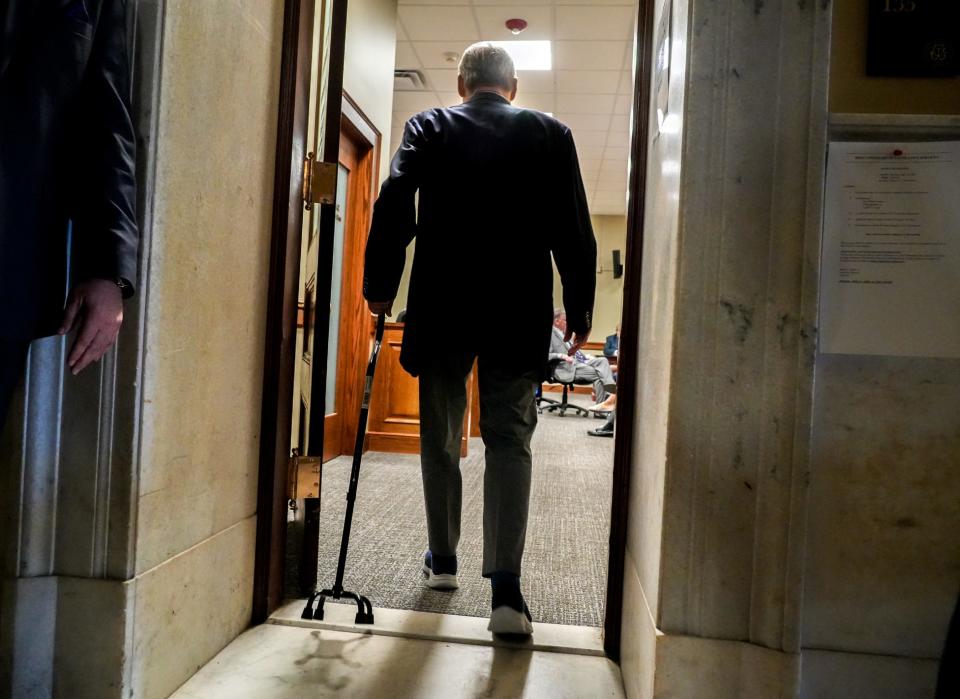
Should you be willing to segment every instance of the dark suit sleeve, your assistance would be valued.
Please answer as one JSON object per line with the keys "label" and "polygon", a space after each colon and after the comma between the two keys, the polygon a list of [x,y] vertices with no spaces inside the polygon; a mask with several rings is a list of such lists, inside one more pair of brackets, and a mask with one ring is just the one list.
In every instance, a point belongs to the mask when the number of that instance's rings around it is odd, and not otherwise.
{"label": "dark suit sleeve", "polygon": [[563,293],[563,303],[568,326],[579,335],[589,332],[592,327],[592,315],[595,297],[597,248],[575,147],[571,132],[566,128],[561,139],[557,169],[558,176],[554,226],[552,238],[552,253],[561,278]]}
{"label": "dark suit sleeve", "polygon": [[422,129],[415,117],[406,123],[401,144],[392,161],[389,176],[383,184],[378,198],[374,206],[371,228],[366,247],[363,290],[365,299],[373,301],[392,301],[396,296],[405,264],[406,248],[416,235],[416,193],[419,187],[426,145]]}
{"label": "dark suit sleeve", "polygon": [[125,1],[121,0],[104,0],[96,26],[94,42],[77,105],[78,117],[72,132],[78,144],[79,155],[71,214],[73,223],[74,279],[80,281],[93,278],[124,279],[131,285],[124,293],[131,296],[136,279],[138,236],[135,214],[136,183],[135,178],[135,137],[130,112],[130,67],[127,44]]}

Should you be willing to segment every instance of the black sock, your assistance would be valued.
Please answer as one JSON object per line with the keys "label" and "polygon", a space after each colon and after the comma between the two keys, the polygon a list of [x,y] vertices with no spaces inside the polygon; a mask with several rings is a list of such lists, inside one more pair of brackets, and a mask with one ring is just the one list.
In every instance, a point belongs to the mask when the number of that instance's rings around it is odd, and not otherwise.
{"label": "black sock", "polygon": [[498,571],[491,574],[490,578],[492,586],[492,608],[495,609],[501,606],[505,605],[509,606],[519,612],[524,612],[524,601],[520,589],[519,576],[506,571]]}
{"label": "black sock", "polygon": [[446,574],[451,574],[455,575],[457,572],[457,555],[445,556],[431,554],[431,569],[435,575]]}

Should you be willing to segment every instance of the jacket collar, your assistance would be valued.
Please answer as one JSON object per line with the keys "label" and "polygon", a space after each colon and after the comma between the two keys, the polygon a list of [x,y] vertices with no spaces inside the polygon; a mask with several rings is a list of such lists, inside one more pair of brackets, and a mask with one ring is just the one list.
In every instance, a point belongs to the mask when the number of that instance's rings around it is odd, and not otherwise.
{"label": "jacket collar", "polygon": [[468,101],[468,103],[485,102],[499,102],[503,104],[510,104],[509,100],[498,93],[484,90],[480,90],[473,94]]}

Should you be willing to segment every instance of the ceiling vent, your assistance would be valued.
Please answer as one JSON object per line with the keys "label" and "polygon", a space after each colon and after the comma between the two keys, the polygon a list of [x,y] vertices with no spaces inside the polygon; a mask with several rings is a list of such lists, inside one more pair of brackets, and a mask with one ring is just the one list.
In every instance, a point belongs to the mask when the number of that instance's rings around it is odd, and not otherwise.
{"label": "ceiling vent", "polygon": [[399,91],[413,91],[426,89],[426,83],[424,75],[421,70],[411,69],[396,69],[394,72],[394,90]]}

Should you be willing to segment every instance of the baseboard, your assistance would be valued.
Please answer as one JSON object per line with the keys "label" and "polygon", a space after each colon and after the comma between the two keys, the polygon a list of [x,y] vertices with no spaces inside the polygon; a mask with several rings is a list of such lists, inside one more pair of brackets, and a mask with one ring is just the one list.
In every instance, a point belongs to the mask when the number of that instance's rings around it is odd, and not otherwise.
{"label": "baseboard", "polygon": [[695,697],[699,699],[726,699],[742,697],[752,699],[795,699],[800,696],[800,656],[767,648],[746,642],[663,634],[657,637],[654,697]]}
{"label": "baseboard", "polygon": [[935,693],[938,665],[938,660],[824,650],[805,649],[802,654],[801,695],[803,699],[931,699]]}

